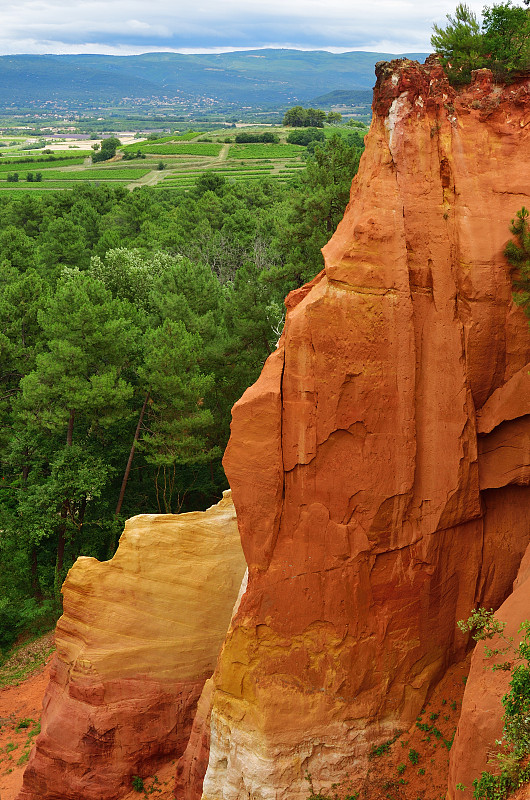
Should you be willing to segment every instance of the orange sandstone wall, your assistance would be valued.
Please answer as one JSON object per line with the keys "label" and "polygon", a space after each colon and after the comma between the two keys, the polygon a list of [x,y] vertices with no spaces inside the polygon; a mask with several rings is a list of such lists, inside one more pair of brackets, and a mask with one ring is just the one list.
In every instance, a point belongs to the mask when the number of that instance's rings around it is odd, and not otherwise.
{"label": "orange sandstone wall", "polygon": [[[486,516],[498,532],[502,531],[504,536],[498,536],[495,551],[485,553],[490,570],[489,580],[501,570],[506,581],[511,577],[506,565],[512,560],[506,554],[513,546],[513,526],[517,524],[520,507],[529,516],[530,510],[527,487],[530,482],[530,362],[525,367],[494,393],[482,408],[478,418],[481,486],[499,486],[507,477],[513,485],[502,492],[486,492]],[[500,670],[493,672],[492,665],[506,659],[485,657],[484,642],[479,642],[475,648],[464,695],[459,723],[451,753],[448,786],[448,800],[470,800],[473,796],[473,780],[478,779],[483,771],[496,772],[495,763],[487,762],[498,749],[495,741],[502,738],[504,708],[501,699],[508,690],[511,673]],[[530,618],[530,544],[522,560],[512,592],[497,611],[496,618],[506,623],[505,635],[513,638],[515,645],[522,639],[519,629],[522,622]],[[505,499],[501,508],[495,508],[490,501],[499,495]],[[503,647],[502,640],[487,642],[491,648]],[[466,789],[456,789],[457,783]]]}
{"label": "orange sandstone wall", "polygon": [[466,645],[455,624],[479,602],[497,607],[507,595],[530,537],[528,449],[506,452],[530,423],[514,402],[491,403],[489,422],[478,423],[477,414],[498,391],[510,395],[530,357],[528,322],[511,301],[511,285],[503,253],[512,216],[530,200],[530,163],[521,155],[530,149],[530,97],[528,81],[508,87],[494,87],[489,71],[479,71],[472,86],[458,95],[447,83],[439,65],[403,61],[379,65],[372,124],[345,216],[324,252],[325,269],[312,283],[288,297],[285,333],[258,380],[234,407],[231,439],[225,457],[249,573],[248,589],[230,628],[214,677],[210,753],[203,791],[204,800],[279,800],[307,797],[306,772],[323,790],[342,778],[362,776],[370,747],[412,724],[430,690],[450,663],[463,656]]}
{"label": "orange sandstone wall", "polygon": [[196,704],[206,678],[212,674],[245,569],[233,504],[228,491],[221,502],[206,511],[175,515],[140,515],[127,521],[116,555],[104,564],[92,558],[80,558],[71,569],[63,587],[64,611],[56,630],[57,650],[44,703],[42,729],[26,770],[19,800],[114,800],[130,790],[132,775],[151,776],[163,760],[181,755],[189,738]]}

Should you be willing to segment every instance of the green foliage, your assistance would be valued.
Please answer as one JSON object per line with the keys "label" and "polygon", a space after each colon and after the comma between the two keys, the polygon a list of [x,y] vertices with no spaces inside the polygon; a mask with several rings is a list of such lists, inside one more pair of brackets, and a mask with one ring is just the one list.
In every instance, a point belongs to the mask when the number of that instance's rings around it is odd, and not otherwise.
{"label": "green foliage", "polygon": [[287,137],[287,143],[306,146],[311,142],[325,141],[325,135],[323,129],[313,128],[305,128],[301,129],[297,128],[289,133]]}
{"label": "green foliage", "polygon": [[287,110],[284,116],[282,124],[287,127],[311,127],[322,128],[327,117],[325,112],[319,109],[309,108],[306,109],[301,106],[296,106]]}
{"label": "green foliage", "polygon": [[[0,563],[0,648],[5,652],[23,631],[37,632],[50,626],[60,610],[56,594],[64,574],[79,554],[105,559],[112,553],[125,516],[159,510],[193,510],[210,506],[227,486],[220,459],[228,439],[231,406],[259,374],[266,357],[274,350],[283,325],[283,299],[287,290],[301,282],[298,241],[290,234],[298,223],[291,189],[265,178],[235,183],[213,171],[192,179],[189,195],[144,188],[130,193],[122,188],[79,186],[68,192],[3,196],[0,206]],[[306,182],[297,177],[296,202],[302,193],[307,204],[323,190],[333,191],[335,177],[311,157],[302,173],[312,175]],[[144,401],[145,406],[120,515],[115,512],[127,462]],[[241,147],[279,148],[283,152],[293,146],[260,144]],[[337,158],[336,175],[349,184]],[[304,273],[311,279],[318,269],[308,264]],[[94,175],[118,170],[88,170]]]}
{"label": "green foliage", "polygon": [[522,307],[526,315],[530,318],[530,240],[529,211],[524,207],[517,212],[515,219],[511,221],[510,229],[517,241],[509,241],[505,249],[505,254],[512,267],[515,292],[514,297],[515,302]]}
{"label": "green foliage", "polygon": [[144,782],[142,778],[136,775],[132,777],[132,786],[133,790],[140,793],[140,792],[144,791]]}
{"label": "green foliage", "polygon": [[515,6],[508,2],[496,4],[491,7],[485,6],[483,10],[483,22],[481,27],[474,13],[464,4],[458,4],[454,17],[447,15],[448,23],[445,28],[435,25],[431,43],[436,52],[440,54],[450,81],[455,84],[468,83],[471,79],[472,70],[486,67],[492,70],[496,78],[508,81],[513,74],[527,70],[530,66],[530,10]]}
{"label": "green foliage", "polygon": [[471,71],[483,67],[482,44],[482,37],[478,21],[474,13],[464,4],[458,4],[454,17],[447,15],[448,25],[444,28],[435,24],[433,28],[434,32],[431,38],[431,44],[436,52],[440,54],[450,80],[454,83],[468,83],[471,79]]}
{"label": "green foliage", "polygon": [[410,761],[413,765],[417,764],[419,760],[419,753],[415,750],[410,748],[408,756]]}
{"label": "green foliage", "polygon": [[349,198],[352,177],[357,173],[360,151],[355,145],[349,145],[345,139],[336,134],[321,144],[317,144],[312,155],[308,159],[306,170],[300,176],[300,181],[293,194],[292,206],[288,217],[284,240],[289,242],[289,251],[282,271],[285,278],[290,272],[290,279],[283,283],[284,294],[309,280],[323,268],[321,249],[329,239],[342,217]]}
{"label": "green foliage", "polygon": [[402,734],[402,731],[397,731],[395,735],[390,739],[384,742],[377,746],[372,747],[369,754],[369,758],[379,757],[390,752],[390,748],[399,738]]}
{"label": "green foliage", "polygon": [[103,140],[99,151],[95,151],[92,156],[93,163],[109,160],[115,156],[117,147],[119,147],[121,143],[119,139],[115,137],[110,137]]}
{"label": "green foliage", "polygon": [[508,79],[512,74],[530,69],[530,9],[524,9],[519,6],[512,6],[510,2],[506,2],[483,8],[483,48],[487,61],[487,65],[498,79]]}

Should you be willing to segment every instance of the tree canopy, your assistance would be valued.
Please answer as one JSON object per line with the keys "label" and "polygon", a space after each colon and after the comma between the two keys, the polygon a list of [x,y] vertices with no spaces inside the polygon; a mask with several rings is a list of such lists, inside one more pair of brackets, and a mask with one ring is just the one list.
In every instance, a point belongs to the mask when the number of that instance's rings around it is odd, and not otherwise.
{"label": "tree canopy", "polygon": [[14,195],[4,193],[0,199],[0,561],[0,648],[8,646],[22,628],[58,613],[57,589],[78,554],[104,559],[112,555],[125,518],[132,514],[201,509],[216,501],[227,484],[220,460],[228,439],[231,406],[257,377],[267,356],[274,350],[283,324],[283,300],[288,291],[310,279],[323,267],[320,250],[343,213],[363,141],[354,131],[318,143],[301,173],[287,185],[265,178],[259,182],[232,182],[212,172],[201,175],[188,193],[142,188],[130,193],[122,188],[80,186],[70,192]]}
{"label": "tree canopy", "polygon": [[442,62],[452,83],[457,84],[470,82],[472,70],[486,67],[491,69],[498,80],[509,80],[514,74],[530,70],[530,9],[513,5],[510,0],[507,2],[484,7],[482,25],[466,4],[458,4],[454,16],[447,15],[448,24],[444,27],[434,25],[431,43],[436,52],[442,57]]}

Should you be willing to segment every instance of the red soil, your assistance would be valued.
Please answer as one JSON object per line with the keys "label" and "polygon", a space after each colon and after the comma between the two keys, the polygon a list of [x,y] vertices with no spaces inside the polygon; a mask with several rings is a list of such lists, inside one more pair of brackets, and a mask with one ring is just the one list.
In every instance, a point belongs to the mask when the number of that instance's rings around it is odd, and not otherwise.
{"label": "red soil", "polygon": [[[0,800],[13,800],[21,789],[23,773],[27,762],[26,756],[34,741],[34,735],[30,735],[40,721],[43,697],[49,680],[49,660],[44,666],[17,685],[0,688]],[[16,729],[22,720],[31,720],[27,727]]]}

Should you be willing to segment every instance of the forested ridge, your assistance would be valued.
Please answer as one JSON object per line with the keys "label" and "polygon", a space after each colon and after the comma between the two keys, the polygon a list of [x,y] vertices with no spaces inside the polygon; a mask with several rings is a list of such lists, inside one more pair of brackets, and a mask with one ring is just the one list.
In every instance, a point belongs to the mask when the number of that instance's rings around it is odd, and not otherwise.
{"label": "forested ridge", "polygon": [[269,180],[234,184],[216,174],[203,174],[187,194],[169,191],[82,186],[73,191],[0,198],[0,649],[8,647],[21,630],[49,624],[59,611],[59,589],[68,568],[79,554],[106,559],[113,554],[126,517],[139,513],[176,512],[208,507],[227,485],[220,461],[229,436],[230,408],[260,372],[264,360],[275,347],[283,325],[283,300],[287,292],[312,278],[322,267],[321,249],[342,216],[363,145],[360,135],[353,132],[348,140],[337,136],[315,147],[305,169],[288,187]]}

